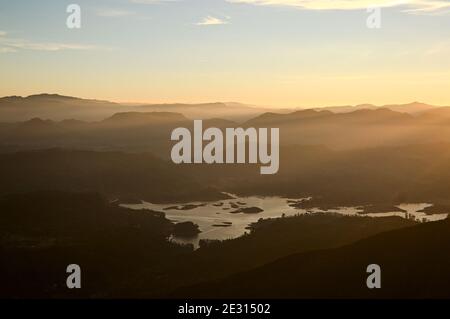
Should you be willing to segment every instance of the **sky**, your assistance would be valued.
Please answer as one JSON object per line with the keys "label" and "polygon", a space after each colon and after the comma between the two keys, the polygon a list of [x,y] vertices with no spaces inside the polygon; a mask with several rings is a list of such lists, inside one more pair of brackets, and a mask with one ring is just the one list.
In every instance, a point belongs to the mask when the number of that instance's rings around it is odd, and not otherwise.
{"label": "sky", "polygon": [[[437,105],[450,105],[450,0],[162,0],[42,0],[38,1],[0,0],[0,96],[37,94],[42,92],[123,102],[162,103],[182,102],[193,103],[223,101],[278,107],[312,107],[371,103],[379,105],[419,101]],[[65,23],[69,15],[66,11],[69,4],[78,4],[81,9],[81,29],[69,29]],[[367,21],[376,11],[367,11],[370,6],[380,8],[380,28],[368,28]]]}

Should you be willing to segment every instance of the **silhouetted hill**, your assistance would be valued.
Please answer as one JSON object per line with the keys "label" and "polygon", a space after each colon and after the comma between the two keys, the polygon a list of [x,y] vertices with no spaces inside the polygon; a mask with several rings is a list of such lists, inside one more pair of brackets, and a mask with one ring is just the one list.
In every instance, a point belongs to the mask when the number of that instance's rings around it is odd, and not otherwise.
{"label": "silhouetted hill", "polygon": [[[220,278],[259,266],[294,253],[337,247],[380,232],[410,226],[413,222],[397,218],[384,218],[350,217],[318,214],[260,221],[253,226],[250,234],[234,240],[204,243],[198,251],[192,251],[192,247],[181,247],[167,241],[168,236],[174,232],[174,225],[165,218],[163,213],[148,210],[134,211],[116,206],[95,193],[69,193],[58,191],[42,191],[30,193],[13,194],[0,197],[0,252],[3,260],[9,261],[0,263],[0,297],[13,298],[23,297],[40,298],[82,298],[159,297],[167,295],[183,286]],[[82,268],[82,290],[70,290],[66,288],[66,266],[75,263]]]}
{"label": "silhouetted hill", "polygon": [[394,111],[412,114],[432,110],[439,107],[435,106],[424,103],[418,102],[412,102],[412,103],[396,105],[384,105],[383,108],[387,108]]}
{"label": "silhouetted hill", "polygon": [[342,114],[336,114],[336,121],[347,121],[353,124],[365,125],[372,124],[382,124],[380,125],[398,124],[403,121],[406,123],[414,118],[412,116],[404,113],[393,111],[389,109],[385,108],[380,108],[373,110],[359,110],[354,112]]}
{"label": "silhouetted hill", "polygon": [[378,108],[373,110],[367,109],[361,109],[346,113],[334,113],[330,111],[320,109],[316,110],[308,109],[286,114],[266,113],[256,118],[246,122],[244,126],[260,126],[263,124],[272,127],[276,127],[276,125],[312,125],[310,124],[319,125],[328,124],[337,126],[354,125],[380,124],[383,125],[390,124],[394,121],[399,121],[394,124],[398,124],[401,120],[408,124],[408,121],[413,120],[412,116],[402,113],[393,111],[386,108]]}
{"label": "silhouetted hill", "polygon": [[309,109],[307,110],[301,110],[286,114],[282,114],[278,113],[268,112],[246,122],[244,125],[249,127],[254,126],[260,126],[267,125],[274,128],[277,124],[284,124],[289,123],[295,121],[301,121],[307,119],[315,119],[323,117],[328,117],[335,114],[329,111],[315,110]]}
{"label": "silhouetted hill", "polygon": [[0,98],[0,117],[3,122],[14,122],[25,121],[36,117],[55,120],[62,120],[70,118],[89,121],[102,119],[114,113],[129,109],[119,104],[111,102],[91,99],[83,99],[74,97],[64,96],[56,94],[38,94],[25,97],[19,97],[17,96]]}
{"label": "silhouetted hill", "polygon": [[[0,115],[3,122],[20,121],[16,125],[0,124],[0,149],[22,149],[60,147],[99,150],[150,151],[166,159],[170,148],[170,132],[177,127],[192,127],[192,119],[207,119],[204,124],[221,128],[242,125],[248,127],[275,127],[280,129],[281,145],[323,145],[335,149],[348,149],[403,145],[416,143],[450,142],[450,120],[448,108],[439,108],[416,102],[404,105],[389,105],[382,107],[372,107],[368,105],[361,105],[346,112],[333,112],[333,108],[308,109],[291,112],[284,110],[273,110],[251,107],[237,103],[131,105],[112,103],[104,101],[88,100],[51,94],[43,94],[27,97],[9,97],[0,99]],[[55,126],[46,121],[44,125],[38,125],[36,117],[42,119],[41,124],[47,119],[53,119]],[[245,119],[249,119],[244,124],[238,124]]]}
{"label": "silhouetted hill", "polygon": [[102,192],[111,199],[120,198],[161,202],[173,202],[203,200],[223,198],[221,191],[244,195],[278,195],[293,198],[314,197],[314,203],[320,206],[347,206],[379,204],[388,205],[423,202],[450,205],[450,144],[431,144],[344,151],[335,151],[325,147],[311,146],[293,146],[280,148],[280,169],[277,175],[260,175],[259,164],[237,165],[174,165],[170,159],[164,160],[147,153],[97,152],[87,151],[47,150],[0,154],[0,171],[3,181],[0,185],[0,193],[58,189],[72,191],[88,190]]}
{"label": "silhouetted hill", "polygon": [[[191,119],[197,119],[222,118],[235,121],[243,121],[268,111],[269,109],[237,103],[217,103],[183,104],[179,103],[169,104],[142,104],[116,103],[107,101],[88,99],[44,93],[42,94],[31,95],[27,97],[13,96],[0,98],[0,117],[2,122],[14,122],[25,121],[36,117],[58,121],[66,119],[72,119],[88,121],[98,121],[111,116],[115,113],[132,112],[158,112],[181,113]],[[290,112],[286,109],[279,109],[278,112]]]}
{"label": "silhouetted hill", "polygon": [[203,183],[231,193],[250,195],[279,195],[291,198],[312,197],[317,199],[316,205],[352,206],[366,204],[398,204],[406,202],[426,202],[448,204],[450,196],[450,144],[432,144],[428,145],[413,145],[397,147],[382,147],[369,149],[338,151],[318,146],[292,146],[280,148],[280,169],[276,175],[260,175],[259,165],[222,165],[185,167],[194,175],[202,179]]}
{"label": "silhouetted hill", "polygon": [[448,125],[450,122],[450,107],[441,107],[443,108],[438,108],[431,110],[426,111],[421,113],[420,117],[423,121],[431,124],[444,125]]}
{"label": "silhouetted hill", "polygon": [[44,131],[48,131],[52,129],[57,128],[57,123],[54,122],[50,120],[43,120],[39,118],[34,118],[27,121],[20,123],[16,126],[17,131],[27,131],[27,130],[38,134],[43,132]]}
{"label": "silhouetted hill", "polygon": [[[423,143],[450,142],[450,127],[447,120],[438,120],[430,121],[430,116],[426,112],[414,115],[393,111],[387,108],[378,108],[376,109],[362,109],[345,113],[335,113],[325,110],[306,110],[285,114],[267,113],[246,122],[243,126],[250,127],[276,127],[280,129],[280,143],[284,145],[296,144],[311,145],[325,145],[334,149],[346,149],[365,148]],[[428,112],[438,112],[434,110]]]}
{"label": "silhouetted hill", "polygon": [[[223,103],[217,102],[215,103],[189,104],[153,104],[140,106],[141,110],[156,112],[170,112],[181,113],[191,119],[200,119],[221,118],[234,121],[244,121],[270,110],[267,108],[256,107],[238,103]],[[277,112],[289,112],[289,110],[281,109]]]}
{"label": "silhouetted hill", "polygon": [[[450,247],[450,224],[448,220],[424,224],[379,234],[352,244],[340,248],[307,252],[290,256],[258,268],[209,283],[188,287],[177,292],[175,296],[179,297],[202,298],[394,298],[450,298],[449,279],[450,256],[445,253]],[[371,264],[381,265],[382,289],[369,290],[366,285],[366,267]]]}
{"label": "silhouetted hill", "polygon": [[390,104],[381,106],[377,106],[372,104],[362,104],[354,106],[338,106],[324,107],[316,108],[316,110],[328,110],[334,113],[343,113],[352,112],[365,109],[370,110],[374,110],[380,108],[386,108],[397,112],[413,114],[437,108],[436,106],[431,105],[419,102],[411,102],[413,103],[401,104]]}
{"label": "silhouetted hill", "polygon": [[[110,295],[129,284],[129,274],[154,267],[158,260],[189,252],[189,247],[184,248],[170,243],[166,239],[172,233],[173,225],[160,213],[149,211],[133,211],[110,204],[96,193],[37,192],[33,193],[8,195],[0,197],[0,253],[2,257],[0,264],[0,298],[61,298],[88,297],[99,298]],[[82,272],[82,290],[69,290],[66,286],[66,267],[74,263],[80,265]]]}
{"label": "silhouetted hill", "polygon": [[126,113],[117,113],[110,117],[102,121],[102,124],[118,126],[132,126],[155,125],[166,125],[171,124],[176,125],[179,123],[185,123],[189,120],[181,114],[176,113],[162,112],[150,112],[146,113],[136,112],[128,112]]}
{"label": "silhouetted hill", "polygon": [[[40,149],[59,147],[66,148],[97,150],[144,151],[150,151],[163,158],[169,158],[172,144],[170,137],[172,130],[178,127],[186,127],[192,129],[193,121],[178,113],[160,112],[124,112],[115,114],[99,122],[88,122],[73,120],[54,121],[37,118],[17,123],[0,123],[0,151],[2,146],[12,145],[17,150]],[[228,127],[236,127],[236,123],[229,120],[214,118],[203,121],[203,126],[223,128]]]}
{"label": "silhouetted hill", "polygon": [[112,152],[69,151],[65,150],[54,149],[31,152],[23,152],[0,155],[0,173],[2,180],[0,187],[0,194],[49,190],[76,191],[91,191],[103,193],[110,199],[120,199],[124,201],[134,201],[146,200],[156,202],[176,202],[228,198],[217,190],[201,183],[192,175],[187,175],[182,168],[170,162],[161,160],[150,154],[131,154]]}
{"label": "silhouetted hill", "polygon": [[[161,112],[180,113],[191,119],[208,119],[217,117],[240,122],[248,120],[268,112],[273,112],[281,114],[287,114],[299,109],[261,107],[257,106],[231,102],[227,103],[222,102],[189,104],[178,103],[156,104],[143,104],[117,103],[106,101],[44,93],[32,95],[26,97],[12,96],[0,98],[0,117],[3,122],[14,122],[25,121],[36,117],[60,121],[66,119],[72,119],[88,121],[97,121],[108,117],[115,113],[128,112]],[[363,104],[355,106],[334,106],[303,109],[303,111],[317,110],[322,111],[329,111],[333,113],[348,113],[360,110],[373,110],[384,108],[403,113],[416,114],[434,109],[438,107],[418,102],[405,104],[376,106],[371,104]]]}
{"label": "silhouetted hill", "polygon": [[[330,214],[308,214],[299,216],[262,220],[252,225],[251,234],[232,240],[222,241],[202,242],[201,248],[185,258],[182,267],[174,265],[167,267],[168,276],[180,286],[204,281],[219,280],[231,274],[253,269],[295,252],[304,252],[321,249],[339,247],[381,232],[415,225],[414,222],[396,217],[382,218],[352,217]],[[159,291],[155,296],[166,296],[167,292]],[[187,288],[186,294],[181,297],[190,296]],[[176,292],[173,296],[179,297]]]}
{"label": "silhouetted hill", "polygon": [[[333,113],[328,111],[303,110],[287,114],[265,113],[243,124],[244,127],[272,127],[280,129],[280,145],[323,145],[333,149],[351,149],[426,143],[450,143],[450,117],[446,108],[429,111],[414,116],[381,108],[374,110],[360,110],[349,113]],[[0,147],[10,145],[19,150],[58,147],[97,150],[143,151],[149,151],[163,158],[168,158],[172,144],[170,137],[172,130],[178,127],[192,128],[193,121],[178,113],[162,112],[121,112],[113,115],[99,122],[85,122],[76,120],[52,121],[35,118],[24,122],[0,124]],[[216,127],[221,128],[242,126],[235,122],[219,118],[204,120],[204,127]]]}

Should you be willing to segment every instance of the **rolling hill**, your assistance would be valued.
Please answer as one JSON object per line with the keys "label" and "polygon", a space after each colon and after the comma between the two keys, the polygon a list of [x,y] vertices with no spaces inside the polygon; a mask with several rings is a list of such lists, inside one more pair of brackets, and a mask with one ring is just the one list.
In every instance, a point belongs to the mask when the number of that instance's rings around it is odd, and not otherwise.
{"label": "rolling hill", "polygon": [[[174,293],[174,297],[207,298],[298,298],[409,298],[417,299],[428,298],[450,298],[448,284],[450,280],[450,257],[446,252],[450,247],[450,219],[429,223],[382,233],[339,248],[312,251],[292,255],[260,267],[223,279],[184,288]],[[366,267],[371,264],[378,264],[381,268],[381,289],[368,289],[366,285]]]}

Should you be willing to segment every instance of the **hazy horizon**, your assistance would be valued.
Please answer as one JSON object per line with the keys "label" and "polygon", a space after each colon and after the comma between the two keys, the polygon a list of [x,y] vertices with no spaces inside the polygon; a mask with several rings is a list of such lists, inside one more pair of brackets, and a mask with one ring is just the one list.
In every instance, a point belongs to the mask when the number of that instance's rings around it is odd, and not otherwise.
{"label": "hazy horizon", "polygon": [[436,105],[426,101],[408,100],[398,103],[393,103],[379,104],[368,102],[357,104],[327,105],[301,105],[295,106],[273,105],[262,105],[254,103],[245,103],[239,100],[233,101],[210,100],[186,102],[181,100],[177,101],[158,102],[150,101],[111,100],[103,99],[91,96],[74,96],[62,93],[57,93],[48,91],[50,92],[37,92],[35,93],[22,95],[18,94],[0,96],[0,99],[14,97],[27,98],[35,96],[46,96],[44,95],[75,98],[85,100],[92,100],[110,102],[125,105],[134,105],[138,106],[143,105],[174,105],[178,104],[193,105],[210,104],[221,103],[227,105],[237,104],[247,107],[274,109],[290,109],[294,110],[309,109],[332,108],[346,107],[371,106],[377,107],[394,106],[401,106],[413,104],[422,104],[437,107],[447,107],[450,105]]}

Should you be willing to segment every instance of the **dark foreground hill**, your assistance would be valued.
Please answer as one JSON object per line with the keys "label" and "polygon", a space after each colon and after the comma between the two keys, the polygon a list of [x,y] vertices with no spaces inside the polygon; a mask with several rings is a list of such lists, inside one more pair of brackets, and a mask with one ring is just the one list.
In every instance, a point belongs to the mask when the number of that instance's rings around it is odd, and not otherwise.
{"label": "dark foreground hill", "polygon": [[[308,215],[257,222],[249,235],[233,240],[203,244],[199,250],[192,252],[192,247],[175,245],[166,240],[173,231],[173,224],[165,218],[163,213],[148,211],[133,211],[110,204],[98,195],[89,193],[36,192],[4,196],[0,198],[0,297],[13,298],[25,297],[36,298],[113,298],[122,297],[145,298],[166,296],[180,287],[220,278],[257,267],[294,253],[338,247],[380,232],[410,226],[415,222],[396,218],[347,217],[335,215]],[[65,286],[67,275],[66,266],[74,263],[80,265],[82,272],[82,289],[70,290]]]}
{"label": "dark foreground hill", "polygon": [[[201,242],[201,248],[193,253],[185,256],[182,265],[172,264],[165,267],[166,276],[173,285],[171,289],[192,284],[198,282],[206,282],[223,278],[229,275],[256,268],[291,254],[316,250],[340,247],[381,232],[412,226],[415,222],[397,217],[377,218],[344,216],[336,214],[307,214],[297,216],[274,219],[261,220],[253,225],[250,234],[236,239],[224,241]],[[142,275],[140,288],[148,297],[152,290],[143,279],[147,276]],[[169,291],[161,288],[154,292],[156,297],[166,297],[171,295]],[[186,289],[186,296],[190,296],[190,292]],[[139,291],[137,286],[134,291]]]}
{"label": "dark foreground hill", "polygon": [[0,173],[2,180],[0,187],[0,195],[10,193],[59,190],[64,191],[77,192],[81,191],[98,192],[105,195],[109,200],[119,200],[127,202],[134,202],[144,200],[155,202],[186,202],[198,200],[212,200],[228,198],[217,190],[203,185],[192,175],[186,175],[181,167],[147,153],[134,154],[132,153],[106,152],[74,151],[56,149],[48,150],[0,154]]}
{"label": "dark foreground hill", "polygon": [[110,200],[118,199],[124,202],[134,202],[142,200],[167,203],[215,200],[226,198],[222,191],[242,195],[274,195],[294,198],[313,197],[314,207],[328,207],[370,205],[396,205],[404,203],[427,203],[440,204],[440,210],[434,213],[450,213],[450,143],[347,151],[335,151],[322,147],[281,147],[280,152],[280,169],[277,175],[260,175],[259,164],[176,165],[169,160],[164,160],[147,153],[74,151],[57,149],[0,154],[0,194],[46,190],[81,191],[91,191],[103,193]]}
{"label": "dark foreground hill", "polygon": [[[35,193],[8,195],[0,198],[0,297],[4,298],[74,297],[101,297],[111,293],[123,285],[131,273],[150,267],[160,260],[174,254],[178,254],[189,249],[169,243],[166,239],[171,233],[173,225],[161,213],[150,211],[134,211],[109,204],[98,194],[91,193],[36,192]],[[82,290],[69,291],[66,286],[66,267],[71,264],[79,264],[82,270]]]}
{"label": "dark foreground hill", "polygon": [[[373,298],[450,298],[450,257],[447,252],[450,248],[450,220],[428,223],[380,234],[340,248],[314,251],[292,255],[256,269],[241,273],[222,280],[186,288],[174,294],[178,297],[183,296],[207,298]],[[381,265],[382,289],[369,290],[366,285],[366,267],[371,264]]]}
{"label": "dark foreground hill", "polygon": [[[203,183],[231,193],[243,195],[277,195],[295,198],[313,196],[315,207],[324,207],[353,206],[373,204],[432,203],[450,205],[450,144],[432,144],[428,145],[412,145],[400,147],[382,147],[370,149],[346,151],[335,151],[325,147],[303,146],[280,147],[280,169],[276,175],[260,175],[259,165],[238,165],[186,166],[186,170],[191,169],[192,174],[202,179]],[[446,207],[439,213],[450,213],[450,208]]]}

